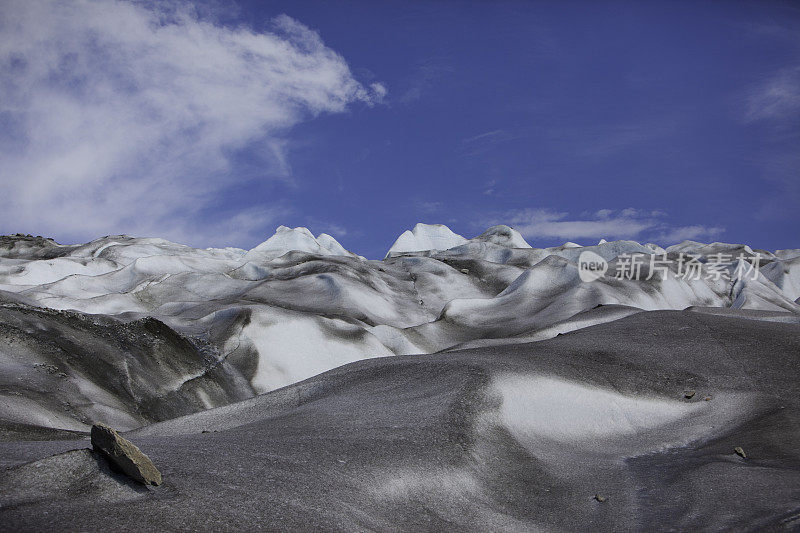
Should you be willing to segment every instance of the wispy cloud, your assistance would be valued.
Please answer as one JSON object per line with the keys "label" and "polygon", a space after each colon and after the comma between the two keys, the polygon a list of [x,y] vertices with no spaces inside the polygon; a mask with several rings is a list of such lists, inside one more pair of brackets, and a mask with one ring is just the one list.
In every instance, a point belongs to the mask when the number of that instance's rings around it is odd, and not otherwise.
{"label": "wispy cloud", "polygon": [[762,121],[796,124],[797,115],[800,114],[800,33],[798,33],[796,18],[787,17],[784,21],[776,20],[767,23],[760,21],[741,24],[741,29],[746,36],[757,39],[771,46],[779,45],[786,53],[783,64],[772,66],[773,70],[760,73],[756,80],[734,99],[734,105],[741,118],[747,122]]}
{"label": "wispy cloud", "polygon": [[445,205],[442,201],[434,201],[424,200],[418,199],[413,202],[413,208],[417,211],[426,214],[432,214],[440,212],[444,209]]}
{"label": "wispy cloud", "polygon": [[758,219],[785,222],[791,215],[796,219],[800,211],[800,155],[797,148],[800,143],[800,44],[800,35],[796,18],[787,17],[767,24],[761,23],[745,24],[742,29],[752,38],[760,39],[772,46],[779,45],[784,51],[782,64],[771,66],[773,70],[762,73],[745,89],[736,93],[731,103],[736,118],[760,133],[760,149],[749,158],[757,169],[755,176],[763,181],[765,194],[759,205],[754,206],[754,217]]}
{"label": "wispy cloud", "polygon": [[456,150],[460,155],[471,156],[486,153],[501,144],[520,138],[521,134],[516,134],[503,129],[488,131],[474,136],[463,139],[458,143]]}
{"label": "wispy cloud", "polygon": [[689,226],[683,226],[670,228],[656,235],[653,240],[667,245],[682,242],[686,240],[696,240],[709,237],[713,238],[721,234],[725,230],[720,227],[711,227],[700,225],[693,225]]}
{"label": "wispy cloud", "polygon": [[666,221],[666,213],[660,210],[643,210],[631,208],[620,210],[602,209],[592,213],[583,213],[580,218],[571,218],[569,213],[543,208],[510,211],[500,218],[492,219],[489,224],[505,223],[514,227],[526,238],[577,240],[586,239],[650,239],[662,244],[672,244],[678,241],[703,237],[713,237],[723,232],[723,228],[697,225],[687,226],[673,226]]}
{"label": "wispy cloud", "polygon": [[[275,18],[269,33],[221,25],[178,2],[140,3],[112,0],[74,2],[6,0],[0,8],[0,164],[4,193],[0,202],[0,224],[4,230],[56,234],[62,238],[82,239],[112,232],[159,235],[202,243],[217,232],[217,219],[207,220],[208,208],[222,191],[245,180],[235,172],[236,153],[257,144],[264,155],[263,177],[286,178],[290,170],[286,158],[286,133],[293,125],[322,113],[341,113],[352,103],[375,104],[387,93],[385,87],[377,82],[366,88],[353,77],[344,59],[325,45],[318,34],[286,15]],[[251,220],[271,220],[269,213]]]}
{"label": "wispy cloud", "polygon": [[747,93],[744,118],[748,121],[767,120],[794,121],[800,114],[800,66],[793,66],[781,70],[763,81],[753,86]]}
{"label": "wispy cloud", "polygon": [[568,151],[570,154],[588,157],[607,156],[635,148],[647,143],[669,136],[678,130],[679,118],[672,116],[627,123],[600,125],[587,128],[584,124],[577,128],[562,128],[549,131],[550,139]]}
{"label": "wispy cloud", "polygon": [[444,57],[438,56],[432,56],[417,64],[413,72],[408,78],[405,88],[401,90],[396,99],[402,104],[410,104],[420,99],[430,87],[437,83],[442,78],[453,72],[453,68]]}

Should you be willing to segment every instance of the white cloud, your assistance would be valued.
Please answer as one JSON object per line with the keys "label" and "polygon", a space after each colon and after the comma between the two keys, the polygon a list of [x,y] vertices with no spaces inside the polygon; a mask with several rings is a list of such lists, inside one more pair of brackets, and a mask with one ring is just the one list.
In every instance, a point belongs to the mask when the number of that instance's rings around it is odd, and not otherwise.
{"label": "white cloud", "polygon": [[715,237],[723,232],[725,228],[717,227],[711,227],[700,225],[693,225],[689,226],[685,226],[668,229],[664,232],[655,237],[655,241],[668,245],[682,242],[686,240],[696,240],[702,238],[711,238]]}
{"label": "white cloud", "polygon": [[325,46],[318,34],[285,15],[274,18],[271,31],[259,33],[244,27],[229,27],[201,18],[180,3],[133,3],[120,0],[90,0],[62,1],[6,0],[0,8],[0,156],[0,177],[4,189],[0,205],[0,224],[3,230],[42,233],[69,239],[83,239],[113,232],[166,236],[203,244],[206,237],[224,233],[233,239],[238,232],[217,231],[216,220],[203,221],[220,193],[248,178],[236,176],[235,153],[256,143],[265,165],[262,175],[286,179],[290,171],[286,158],[286,132],[295,124],[319,114],[343,112],[353,101],[371,105],[386,95],[386,88],[377,82],[366,88],[353,77],[344,58]]}
{"label": "white cloud", "polygon": [[649,220],[638,220],[625,214],[618,214],[614,216],[606,210],[601,210],[598,217],[584,220],[570,220],[567,213],[546,209],[527,209],[514,213],[510,220],[511,224],[526,237],[537,238],[556,238],[569,240],[574,239],[610,237],[625,238],[632,238],[638,236],[643,231],[653,226],[653,222]]}
{"label": "white cloud", "polygon": [[746,97],[745,119],[749,121],[763,120],[767,119],[783,121],[789,120],[793,122],[800,111],[800,67],[794,66],[780,71],[751,88]]}
{"label": "white cloud", "polygon": [[370,84],[370,88],[371,88],[374,94],[374,98],[378,100],[382,100],[388,93],[388,88],[382,83],[377,82]]}
{"label": "white cloud", "polygon": [[517,210],[507,213],[504,217],[490,221],[489,224],[508,224],[518,230],[524,237],[532,239],[554,239],[573,240],[606,238],[607,239],[651,239],[662,244],[672,244],[679,241],[704,237],[713,237],[723,232],[723,228],[697,225],[687,226],[671,226],[662,219],[667,214],[659,210],[643,210],[632,208],[620,210],[602,209],[578,219],[569,219],[569,213],[542,208]]}

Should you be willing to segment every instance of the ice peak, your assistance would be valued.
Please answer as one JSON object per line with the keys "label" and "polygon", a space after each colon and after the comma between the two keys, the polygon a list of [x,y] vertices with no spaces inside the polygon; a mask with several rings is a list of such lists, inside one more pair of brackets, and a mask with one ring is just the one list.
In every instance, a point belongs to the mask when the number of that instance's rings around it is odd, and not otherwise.
{"label": "ice peak", "polygon": [[462,236],[455,233],[446,225],[417,223],[411,231],[407,230],[399,236],[387,253],[387,257],[396,253],[412,252],[434,250],[445,250],[466,243],[467,239]]}
{"label": "ice peak", "polygon": [[246,257],[250,259],[271,259],[282,255],[290,251],[297,251],[325,255],[352,255],[331,236],[323,233],[317,239],[307,227],[290,228],[281,224],[276,230],[273,236],[247,252]]}
{"label": "ice peak", "polygon": [[498,245],[511,248],[531,248],[530,244],[528,244],[520,233],[511,227],[506,225],[496,225],[489,228],[480,235],[471,241],[489,242]]}

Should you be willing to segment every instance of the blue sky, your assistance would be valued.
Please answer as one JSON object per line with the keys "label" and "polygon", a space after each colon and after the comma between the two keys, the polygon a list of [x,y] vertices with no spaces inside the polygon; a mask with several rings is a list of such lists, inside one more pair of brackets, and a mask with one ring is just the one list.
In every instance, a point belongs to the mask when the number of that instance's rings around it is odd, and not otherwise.
{"label": "blue sky", "polygon": [[790,2],[293,2],[217,2],[205,4],[100,2],[53,4],[10,0],[0,7],[0,178],[10,193],[0,203],[0,231],[49,235],[68,243],[113,233],[159,236],[199,246],[255,246],[282,224],[330,233],[351,251],[380,258],[398,235],[418,222],[441,223],[470,238],[496,222],[517,227],[534,247],[623,237],[669,245],[685,238],[742,242],[768,249],[800,247],[800,5]]}

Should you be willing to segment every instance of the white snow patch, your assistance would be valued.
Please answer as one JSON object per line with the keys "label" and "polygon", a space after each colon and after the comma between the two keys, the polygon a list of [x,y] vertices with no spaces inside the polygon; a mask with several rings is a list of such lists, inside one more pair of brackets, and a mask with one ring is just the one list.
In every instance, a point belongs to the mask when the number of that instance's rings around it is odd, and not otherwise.
{"label": "white snow patch", "polygon": [[501,420],[516,439],[523,443],[534,443],[538,441],[553,441],[572,444],[603,439],[610,439],[628,436],[675,421],[696,411],[701,404],[662,399],[624,395],[615,391],[554,377],[540,376],[506,375],[496,380],[494,385],[502,397]]}
{"label": "white snow patch", "polygon": [[248,325],[242,329],[242,335],[250,340],[258,352],[258,361],[256,373],[251,382],[257,392],[266,392],[316,375],[341,365],[365,358],[394,355],[378,339],[359,327],[337,319],[298,315],[278,315],[262,312],[254,312]]}

